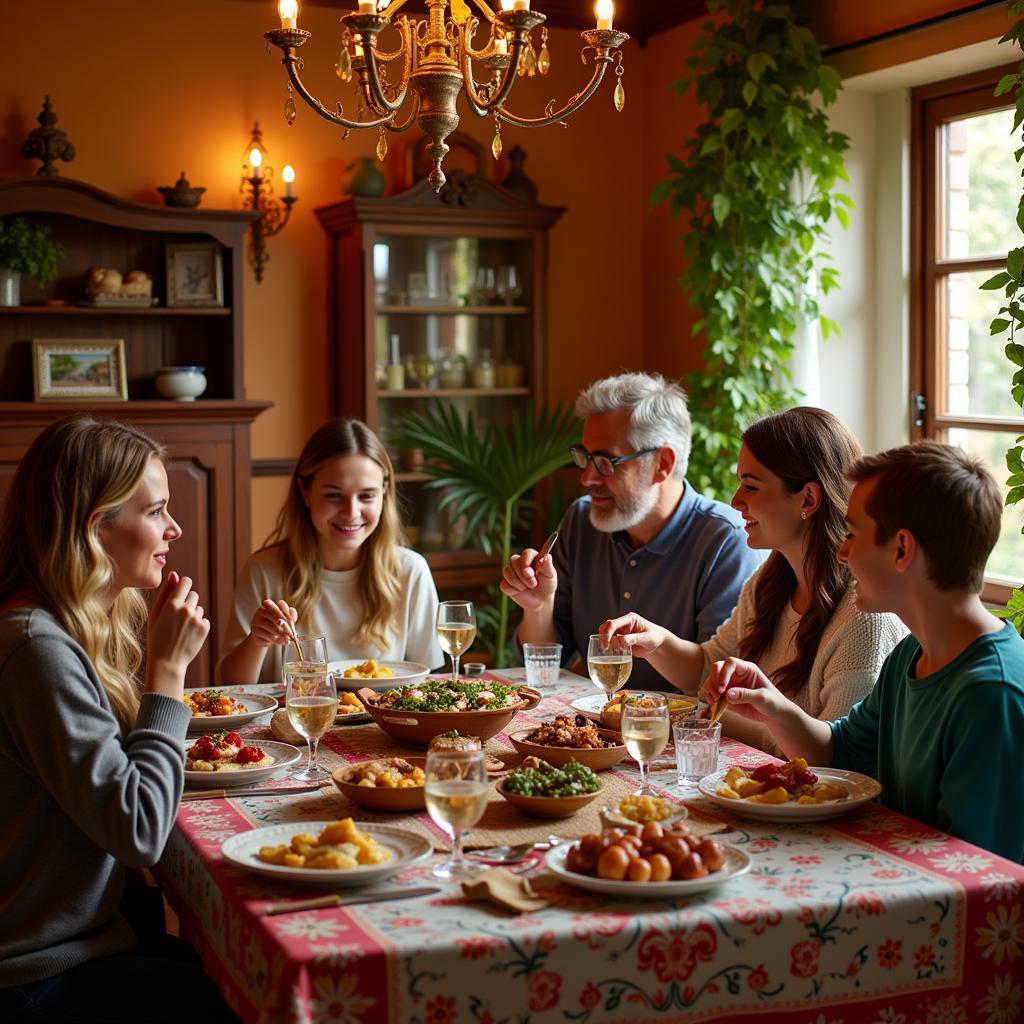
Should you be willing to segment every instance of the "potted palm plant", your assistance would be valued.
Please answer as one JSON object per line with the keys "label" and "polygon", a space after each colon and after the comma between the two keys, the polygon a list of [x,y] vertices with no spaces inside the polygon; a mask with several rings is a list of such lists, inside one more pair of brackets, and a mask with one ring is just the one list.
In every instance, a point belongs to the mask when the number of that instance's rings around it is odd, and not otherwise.
{"label": "potted palm plant", "polygon": [[63,247],[49,239],[49,227],[29,225],[22,217],[10,219],[0,219],[0,306],[18,306],[20,302],[20,274],[25,273],[39,286],[56,278],[58,261],[64,256]]}
{"label": "potted palm plant", "polygon": [[[403,415],[393,440],[402,449],[421,449],[425,459],[423,470],[433,478],[426,486],[446,490],[438,506],[450,506],[453,517],[466,516],[466,534],[477,538],[485,552],[498,554],[503,566],[511,555],[514,531],[526,525],[527,514],[540,511],[528,496],[532,488],[568,462],[568,448],[578,441],[580,429],[577,417],[560,405],[536,415],[530,407],[523,416],[516,414],[507,428],[492,422],[482,427],[470,411],[463,416],[454,407],[436,401],[423,412]],[[508,638],[509,600],[503,593],[496,596],[497,635],[494,650],[496,667],[503,666]],[[491,619],[488,609],[479,609],[478,622]]]}

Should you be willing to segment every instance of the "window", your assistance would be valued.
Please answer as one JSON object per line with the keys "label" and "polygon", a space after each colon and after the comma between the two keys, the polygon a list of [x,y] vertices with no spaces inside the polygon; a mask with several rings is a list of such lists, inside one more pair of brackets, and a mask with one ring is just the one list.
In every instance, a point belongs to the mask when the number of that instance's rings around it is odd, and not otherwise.
{"label": "window", "polygon": [[[989,336],[989,322],[997,315],[1003,293],[978,290],[981,283],[1005,266],[1006,251],[1022,242],[1015,218],[1021,191],[1021,172],[1014,159],[1013,107],[992,94],[1000,77],[1017,66],[987,71],[913,90],[913,188],[912,377],[914,390],[912,436],[926,436],[956,444],[985,458],[1005,492],[1005,452],[1024,431],[1024,420],[1009,393],[1011,369],[1004,353],[1005,338]],[[1024,576],[1024,537],[1021,533],[1021,505],[1005,508],[1000,539],[989,561],[985,598],[1002,603]]]}

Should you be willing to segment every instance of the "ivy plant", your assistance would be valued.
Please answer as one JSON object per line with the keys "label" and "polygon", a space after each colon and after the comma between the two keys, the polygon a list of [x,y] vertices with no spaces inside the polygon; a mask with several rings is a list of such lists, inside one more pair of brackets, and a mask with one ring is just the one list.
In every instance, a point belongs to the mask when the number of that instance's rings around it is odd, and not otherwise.
{"label": "ivy plant", "polygon": [[20,217],[10,219],[0,219],[0,267],[26,274],[39,286],[56,278],[58,262],[64,255],[63,247],[49,239],[49,228],[45,226],[32,226]]}
{"label": "ivy plant", "polygon": [[[990,325],[990,336],[1006,336],[1005,353],[1011,368],[1010,389],[1015,404],[1024,408],[1024,348],[1018,340],[1018,332],[1024,324],[1024,316],[1020,296],[1024,291],[1024,245],[1011,249],[1007,255],[1006,269],[989,278],[981,285],[981,289],[1002,291],[1005,302]],[[995,96],[1012,94],[1016,103],[1012,131],[1022,133],[1021,146],[1015,150],[1015,158],[1019,165],[1024,155],[1024,61],[1016,72],[1002,77],[997,86]],[[1019,435],[1006,454],[1006,465],[1009,472],[1006,505],[1014,505],[1024,499],[1024,435]],[[999,42],[1010,42],[1024,51],[1024,0],[1009,0],[1008,15],[1018,19]],[[995,614],[1011,620],[1019,633],[1024,634],[1024,592],[1017,590],[1011,596],[1005,608]],[[1018,201],[1016,220],[1018,228],[1024,233],[1024,194]]]}
{"label": "ivy plant", "polygon": [[848,179],[841,156],[850,143],[846,135],[830,129],[824,109],[835,101],[841,84],[837,71],[823,63],[805,3],[752,0],[707,0],[709,12],[723,17],[705,22],[685,63],[690,73],[672,86],[680,95],[693,87],[707,117],[682,144],[682,155],[668,155],[668,177],[653,187],[651,205],[668,202],[674,215],[687,214],[684,244],[687,266],[678,283],[700,315],[692,333],[704,335],[704,367],[687,378],[695,434],[688,478],[698,490],[723,498],[732,493],[741,434],[750,421],[767,412],[793,403],[799,396],[792,386],[789,366],[795,329],[802,320],[819,322],[823,338],[838,333],[838,326],[821,312],[817,297],[837,287],[838,272],[822,247],[833,215],[845,228],[854,202],[835,185]]}

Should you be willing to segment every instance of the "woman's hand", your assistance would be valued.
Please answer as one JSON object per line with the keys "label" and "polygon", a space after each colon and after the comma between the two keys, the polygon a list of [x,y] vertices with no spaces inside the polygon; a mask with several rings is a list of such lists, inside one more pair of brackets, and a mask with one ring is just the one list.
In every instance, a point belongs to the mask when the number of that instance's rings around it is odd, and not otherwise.
{"label": "woman's hand", "polygon": [[146,691],[162,693],[181,699],[186,669],[199,652],[210,630],[210,625],[199,602],[198,594],[193,590],[191,579],[171,571],[159,592],[149,614],[147,633]]}
{"label": "woman's hand", "polygon": [[660,648],[670,633],[665,628],[653,623],[634,613],[629,613],[614,619],[608,619],[600,626],[598,631],[603,643],[607,644],[612,636],[619,636],[629,645],[634,657],[647,658]]}
{"label": "woman's hand", "polygon": [[283,600],[276,602],[266,598],[254,614],[251,624],[250,638],[257,647],[264,648],[275,645],[284,645],[292,641],[293,633],[293,625],[297,620],[298,612]]}
{"label": "woman's hand", "polygon": [[527,548],[521,554],[512,556],[503,570],[503,577],[500,586],[501,591],[526,612],[537,611],[553,603],[558,581],[552,558],[550,554],[537,561],[538,550]]}
{"label": "woman's hand", "polygon": [[703,690],[705,698],[711,704],[722,694],[726,693],[727,708],[755,722],[769,722],[795,706],[774,685],[756,664],[733,657],[712,663]]}

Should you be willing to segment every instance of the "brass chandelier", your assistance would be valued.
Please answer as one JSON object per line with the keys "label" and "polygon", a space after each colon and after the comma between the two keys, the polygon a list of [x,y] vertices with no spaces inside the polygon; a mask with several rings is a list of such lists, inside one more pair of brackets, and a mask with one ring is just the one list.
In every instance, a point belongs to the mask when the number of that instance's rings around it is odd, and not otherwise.
{"label": "brass chandelier", "polygon": [[[630,37],[612,28],[612,0],[597,0],[597,28],[581,32],[585,45],[581,55],[584,64],[590,51],[594,69],[588,83],[559,109],[550,100],[542,117],[524,118],[513,113],[505,106],[518,74],[546,73],[550,64],[546,44],[546,28],[539,58],[534,50],[531,32],[545,23],[545,15],[530,9],[530,0],[501,0],[501,10],[493,11],[484,0],[426,0],[426,20],[395,17],[408,0],[379,0],[358,0],[358,11],[344,15],[340,55],[335,69],[342,81],[358,78],[359,113],[356,119],[346,117],[341,102],[331,111],[312,95],[299,79],[304,60],[296,53],[312,33],[297,27],[298,0],[279,0],[281,27],[265,33],[266,41],[280,48],[289,81],[284,115],[290,125],[297,114],[292,88],[319,116],[347,130],[361,128],[377,129],[380,134],[376,152],[382,161],[387,153],[387,132],[400,133],[416,123],[428,137],[433,167],[428,179],[437,192],[447,180],[440,167],[449,148],[444,140],[459,126],[458,98],[464,91],[469,109],[478,117],[494,117],[496,134],[491,148],[496,159],[501,154],[501,123],[525,127],[541,127],[562,122],[589,99],[601,82],[609,65],[614,63],[618,79],[613,98],[617,111],[625,106],[621,45]],[[379,47],[378,36],[387,28],[395,28],[400,46],[391,52]],[[401,59],[401,78],[393,84],[388,81],[388,64]],[[477,84],[473,62],[490,72],[487,80]],[[399,118],[411,94],[408,112]],[[469,3],[479,10],[479,17],[471,12]],[[482,45],[474,45],[479,32]]]}

